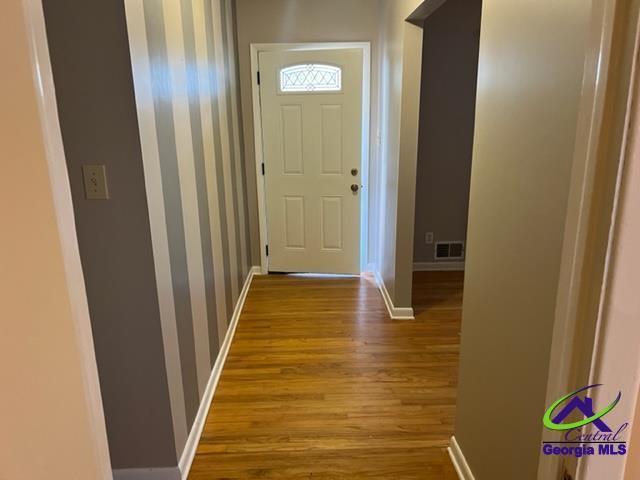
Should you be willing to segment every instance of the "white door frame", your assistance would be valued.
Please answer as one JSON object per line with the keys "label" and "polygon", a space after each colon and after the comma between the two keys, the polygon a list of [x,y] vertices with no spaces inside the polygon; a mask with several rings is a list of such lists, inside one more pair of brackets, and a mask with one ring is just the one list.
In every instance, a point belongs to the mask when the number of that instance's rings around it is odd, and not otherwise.
{"label": "white door frame", "polygon": [[[599,337],[608,319],[603,317],[603,303],[608,292],[608,275],[611,247],[616,225],[616,213],[626,152],[634,82],[638,74],[638,21],[640,17],[640,6],[637,1],[629,2],[622,9],[620,0],[595,0],[593,4],[592,19],[588,33],[586,59],[576,139],[562,255],[545,405],[549,405],[561,395],[570,391],[580,382],[593,381],[594,367],[599,364],[601,355]],[[584,478],[583,466],[587,462],[598,462],[598,458],[582,457],[576,461],[560,457],[540,455],[537,480],[556,478],[564,467],[578,480]],[[604,163],[616,175],[613,180],[598,170]],[[603,261],[602,272],[595,266],[598,259]],[[611,112],[607,115],[605,111],[606,104],[611,104]],[[606,244],[599,245],[600,238],[606,238]],[[604,192],[594,199],[594,191]],[[581,357],[584,350],[589,358]],[[611,62],[617,56],[619,61]],[[593,292],[594,302],[589,292]]]}
{"label": "white door frame", "polygon": [[360,254],[360,272],[366,271],[368,252],[369,181],[370,137],[371,50],[370,42],[325,42],[321,43],[258,43],[250,45],[252,85],[252,98],[254,129],[254,139],[257,192],[261,257],[260,267],[263,274],[268,274],[268,258],[266,252],[268,234],[267,223],[265,178],[262,173],[263,153],[262,119],[259,86],[257,82],[259,58],[260,52],[277,51],[321,50],[350,49],[361,49],[363,54],[363,79],[362,126],[361,185]]}

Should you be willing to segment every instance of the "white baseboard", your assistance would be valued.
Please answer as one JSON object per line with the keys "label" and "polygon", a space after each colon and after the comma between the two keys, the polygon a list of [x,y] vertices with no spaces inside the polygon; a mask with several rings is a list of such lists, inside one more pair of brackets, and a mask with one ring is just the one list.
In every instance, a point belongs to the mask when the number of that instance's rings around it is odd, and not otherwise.
{"label": "white baseboard", "polygon": [[113,480],[181,480],[181,474],[178,467],[170,467],[168,468],[151,468],[129,469],[119,469],[113,470]]}
{"label": "white baseboard", "polygon": [[379,272],[375,271],[374,274],[377,285],[382,295],[387,309],[389,314],[392,319],[405,320],[411,320],[415,319],[413,308],[407,308],[395,307],[393,303],[382,278]]}
{"label": "white baseboard", "polygon": [[413,265],[413,270],[416,271],[464,271],[465,267],[465,262],[415,262]]}
{"label": "white baseboard", "polygon": [[451,443],[447,450],[460,480],[475,480],[474,476],[454,435],[451,439]]}
{"label": "white baseboard", "polygon": [[[248,292],[254,276],[261,274],[261,267],[252,267],[247,277],[237,302],[224,340],[209,379],[199,408],[181,457],[179,463],[179,470],[182,480],[186,480],[188,476],[206,420],[213,398],[218,383],[225,363]],[[164,480],[164,478],[158,477],[158,480]]]}

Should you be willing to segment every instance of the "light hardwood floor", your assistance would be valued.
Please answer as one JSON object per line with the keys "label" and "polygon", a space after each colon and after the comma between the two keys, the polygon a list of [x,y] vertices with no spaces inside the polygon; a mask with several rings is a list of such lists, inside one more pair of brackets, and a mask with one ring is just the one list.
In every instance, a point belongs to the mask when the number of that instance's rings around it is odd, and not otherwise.
{"label": "light hardwood floor", "polygon": [[355,479],[359,478],[452,480],[457,478],[445,449],[453,430],[458,362],[462,277],[457,272],[429,273],[416,273],[414,280],[414,304],[417,314],[416,321],[390,320],[379,292],[371,278],[313,278],[279,275],[256,277],[249,293],[195,458],[189,478],[193,480],[212,479],[308,479]]}

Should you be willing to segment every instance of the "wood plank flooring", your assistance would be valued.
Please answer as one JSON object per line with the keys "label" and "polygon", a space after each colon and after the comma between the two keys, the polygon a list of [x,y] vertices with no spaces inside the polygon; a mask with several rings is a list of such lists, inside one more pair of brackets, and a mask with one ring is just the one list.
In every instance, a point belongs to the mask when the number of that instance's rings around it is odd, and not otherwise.
{"label": "wood plank flooring", "polygon": [[256,277],[250,290],[188,479],[355,479],[359,478],[452,480],[457,478],[445,449],[453,430],[458,362],[462,278],[447,271],[443,276],[426,273],[416,273],[414,302],[418,316],[415,321],[390,321],[379,292],[372,278],[315,278],[279,275]]}

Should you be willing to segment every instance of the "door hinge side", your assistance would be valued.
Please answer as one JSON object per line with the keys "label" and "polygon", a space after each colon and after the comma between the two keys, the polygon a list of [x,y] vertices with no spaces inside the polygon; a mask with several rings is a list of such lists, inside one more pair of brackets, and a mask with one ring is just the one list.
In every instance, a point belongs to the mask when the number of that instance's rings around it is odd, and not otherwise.
{"label": "door hinge side", "polygon": [[267,245],[269,244],[265,245],[266,256],[269,256],[269,245]]}
{"label": "door hinge side", "polygon": [[260,85],[261,83],[260,71],[257,71],[257,84]]}
{"label": "door hinge side", "polygon": [[265,166],[264,162],[262,162],[261,167],[262,174],[264,177],[265,173]]}

